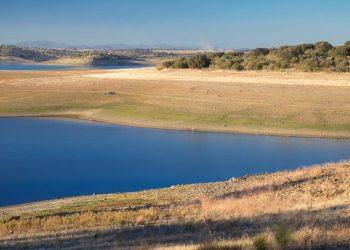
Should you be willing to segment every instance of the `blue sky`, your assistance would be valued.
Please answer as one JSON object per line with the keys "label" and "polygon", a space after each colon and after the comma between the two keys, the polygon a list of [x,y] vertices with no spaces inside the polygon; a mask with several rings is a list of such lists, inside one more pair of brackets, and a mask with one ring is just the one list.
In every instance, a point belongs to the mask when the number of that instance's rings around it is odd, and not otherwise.
{"label": "blue sky", "polygon": [[344,0],[176,0],[0,0],[0,43],[12,43],[31,40],[45,40],[84,45],[113,44],[138,44],[142,45],[165,44],[177,46],[189,46],[238,48],[267,47],[285,44],[293,44],[326,40],[334,44],[341,44],[350,39],[350,0]]}

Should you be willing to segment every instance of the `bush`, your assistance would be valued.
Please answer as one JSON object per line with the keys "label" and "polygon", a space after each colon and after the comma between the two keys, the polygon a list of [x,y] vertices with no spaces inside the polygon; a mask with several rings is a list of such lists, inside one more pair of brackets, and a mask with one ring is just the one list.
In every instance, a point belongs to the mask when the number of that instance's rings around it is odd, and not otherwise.
{"label": "bush", "polygon": [[319,42],[318,42],[314,44],[314,49],[316,54],[320,55],[324,55],[328,53],[333,47],[330,43],[323,41]]}
{"label": "bush", "polygon": [[167,68],[171,68],[174,63],[174,61],[166,61],[162,63],[163,67]]}
{"label": "bush", "polygon": [[286,250],[288,247],[291,241],[291,232],[287,226],[286,224],[282,223],[276,226],[274,230],[274,237],[279,249],[284,250]]}
{"label": "bush", "polygon": [[251,50],[250,54],[254,56],[264,56],[268,54],[269,53],[269,49],[265,48],[257,48],[252,50]]}
{"label": "bush", "polygon": [[200,69],[209,67],[210,63],[210,61],[208,57],[206,55],[202,54],[200,55],[195,55],[189,58],[188,61],[188,66],[191,68],[196,68]]}
{"label": "bush", "polygon": [[303,71],[310,72],[318,71],[320,67],[320,63],[318,58],[308,58],[301,62],[300,67]]}
{"label": "bush", "polygon": [[312,44],[301,44],[296,46],[295,47],[295,48],[298,52],[299,54],[303,54],[306,53],[304,52],[308,50],[312,50],[314,49],[314,45]]}
{"label": "bush", "polygon": [[241,63],[237,62],[235,62],[231,67],[231,69],[239,71],[244,70],[244,68]]}
{"label": "bush", "polygon": [[346,58],[336,58],[335,61],[335,71],[338,72],[349,72],[350,70],[349,64],[349,60]]}
{"label": "bush", "polygon": [[245,68],[249,70],[260,70],[267,69],[268,67],[271,63],[267,58],[263,56],[259,56],[258,58],[253,58],[255,59],[250,58],[245,61]]}
{"label": "bush", "polygon": [[267,239],[266,237],[261,235],[262,236],[258,236],[254,239],[253,243],[254,247],[254,249],[259,250],[267,250],[268,248]]}
{"label": "bush", "polygon": [[221,244],[210,242],[206,242],[208,243],[201,244],[198,249],[199,250],[240,250],[243,248],[239,245]]}
{"label": "bush", "polygon": [[172,67],[177,68],[183,69],[188,68],[189,68],[189,66],[187,60],[188,59],[181,57],[183,58],[180,58],[173,63]]}
{"label": "bush", "polygon": [[339,46],[337,47],[336,47],[329,52],[330,57],[331,56],[338,57],[343,57],[350,56],[350,45],[349,47],[345,46]]}

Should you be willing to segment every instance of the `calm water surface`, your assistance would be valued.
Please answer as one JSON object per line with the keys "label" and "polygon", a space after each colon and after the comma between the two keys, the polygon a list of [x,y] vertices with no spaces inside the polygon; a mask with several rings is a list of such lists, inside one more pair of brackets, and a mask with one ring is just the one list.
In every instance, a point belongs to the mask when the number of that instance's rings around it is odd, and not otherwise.
{"label": "calm water surface", "polygon": [[54,65],[40,65],[20,64],[12,64],[0,63],[0,70],[58,70],[74,68],[84,68],[105,69],[113,69],[134,68],[138,68],[143,67],[145,66],[139,65],[125,65],[105,66],[74,66]]}
{"label": "calm water surface", "polygon": [[30,118],[0,118],[0,206],[77,195],[117,192],[163,187],[178,184],[224,180],[243,175],[295,168],[311,164],[350,159],[350,140],[312,139],[243,135],[232,134],[171,131],[127,127],[80,121]]}

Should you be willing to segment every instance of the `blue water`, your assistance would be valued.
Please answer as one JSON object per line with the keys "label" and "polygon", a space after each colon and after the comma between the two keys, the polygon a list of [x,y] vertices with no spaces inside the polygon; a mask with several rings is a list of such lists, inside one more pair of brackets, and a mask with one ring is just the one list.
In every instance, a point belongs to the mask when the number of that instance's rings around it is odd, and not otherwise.
{"label": "blue water", "polygon": [[105,66],[73,66],[53,65],[40,65],[20,64],[10,64],[0,63],[0,70],[59,70],[66,69],[83,68],[104,69],[115,69],[132,68],[136,68],[143,67],[143,65],[125,65]]}
{"label": "blue water", "polygon": [[0,118],[0,206],[63,197],[96,193],[109,193],[163,187],[178,184],[226,180],[232,177],[295,168],[311,164],[350,159],[350,140],[312,139],[213,133],[174,131],[126,127],[82,121],[30,118]]}

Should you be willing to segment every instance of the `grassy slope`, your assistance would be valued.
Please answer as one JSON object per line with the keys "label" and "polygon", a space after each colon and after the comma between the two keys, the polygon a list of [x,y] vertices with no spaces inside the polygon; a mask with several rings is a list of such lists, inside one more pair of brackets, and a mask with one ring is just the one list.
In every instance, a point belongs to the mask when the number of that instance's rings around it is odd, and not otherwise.
{"label": "grassy slope", "polygon": [[296,247],[315,249],[322,247],[338,246],[348,250],[350,231],[350,162],[342,163],[311,167],[294,171],[243,177],[223,182],[175,186],[168,188],[140,192],[80,197],[57,200],[0,209],[0,246],[26,248],[51,247],[68,248],[74,245],[82,248],[141,247],[145,249],[152,247],[165,248],[196,249],[198,243],[210,240],[219,244],[240,245],[245,249],[252,247],[252,240],[256,235],[265,234],[273,247],[273,227],[279,223],[285,223],[292,232],[292,245]]}
{"label": "grassy slope", "polygon": [[[93,119],[116,123],[155,127],[183,129],[193,129],[255,133],[280,134],[313,136],[350,137],[350,102],[348,96],[350,90],[348,86],[349,74],[294,74],[276,73],[272,76],[265,72],[257,73],[242,72],[237,74],[230,83],[225,77],[230,76],[230,72],[208,73],[202,77],[198,71],[187,73],[195,75],[179,80],[172,80],[172,73],[163,72],[149,73],[156,75],[154,79],[133,78],[132,75],[125,78],[97,78],[87,76],[110,71],[85,70],[73,70],[54,72],[0,72],[0,115],[60,115],[74,114],[83,118]],[[105,96],[104,91],[114,91],[118,94],[112,96]],[[313,85],[292,84],[310,80]],[[332,83],[341,85],[331,87]],[[323,81],[329,85],[323,86]],[[276,84],[279,80],[283,84]]]}

